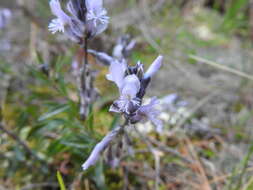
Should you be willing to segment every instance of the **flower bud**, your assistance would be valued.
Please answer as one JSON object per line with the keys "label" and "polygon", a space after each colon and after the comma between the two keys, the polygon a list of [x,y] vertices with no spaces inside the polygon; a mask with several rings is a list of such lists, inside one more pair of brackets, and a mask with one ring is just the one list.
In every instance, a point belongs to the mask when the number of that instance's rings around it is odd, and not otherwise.
{"label": "flower bud", "polygon": [[149,78],[151,78],[160,68],[162,64],[163,58],[163,56],[159,55],[161,56],[158,56],[154,62],[153,62],[144,75],[144,79]]}

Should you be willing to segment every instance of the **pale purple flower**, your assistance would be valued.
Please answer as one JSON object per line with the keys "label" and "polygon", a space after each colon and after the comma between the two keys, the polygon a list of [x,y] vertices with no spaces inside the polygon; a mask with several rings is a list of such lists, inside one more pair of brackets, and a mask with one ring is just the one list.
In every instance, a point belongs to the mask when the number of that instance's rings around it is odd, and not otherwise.
{"label": "pale purple flower", "polygon": [[51,0],[49,4],[52,12],[57,18],[52,20],[50,24],[49,25],[49,29],[53,34],[57,32],[62,32],[66,31],[64,29],[66,25],[70,25],[71,21],[71,19],[62,9],[59,0]]}
{"label": "pale purple flower", "polygon": [[70,0],[67,4],[67,9],[69,13],[68,15],[63,11],[59,0],[51,0],[49,4],[52,12],[57,18],[53,19],[50,23],[48,27],[50,31],[54,34],[57,32],[61,32],[66,34],[70,39],[78,43],[81,43],[85,34],[89,37],[93,37],[98,34],[102,32],[107,28],[109,21],[109,17],[106,16],[106,10],[102,6],[102,0],[79,0],[73,1],[75,0]]}
{"label": "pale purple flower", "polygon": [[52,12],[57,18],[53,19],[50,23],[48,27],[49,31],[50,31],[54,34],[57,32],[61,32],[67,35],[69,38],[75,42],[80,43],[82,42],[84,33],[85,26],[83,22],[77,18],[77,14],[78,13],[74,12],[74,6],[72,1],[69,1],[69,2],[67,7],[72,16],[67,15],[62,9],[59,0],[51,0],[49,4]]}
{"label": "pale purple flower", "polygon": [[124,61],[118,62],[120,61],[115,61],[113,62],[112,62],[109,68],[109,74],[106,75],[107,79],[114,82],[117,86],[119,88],[120,98],[114,102],[115,103],[111,106],[110,111],[117,112],[124,112],[129,113],[129,109],[131,109],[130,107],[134,106],[139,104],[139,101],[135,99],[138,92],[139,92],[140,88],[140,81],[138,77],[134,74],[128,75],[126,75],[127,66],[125,62]]}
{"label": "pale purple flower", "polygon": [[86,0],[87,15],[86,20],[87,18],[87,29],[91,36],[93,36],[97,35],[101,33],[107,28],[109,21],[109,17],[107,16],[107,12],[103,7],[103,0]]}
{"label": "pale purple flower", "polygon": [[[112,62],[109,68],[109,74],[107,75],[107,79],[115,83],[119,89],[120,96],[111,106],[109,111],[120,113],[123,113],[127,115],[127,117],[136,115],[136,111],[140,108],[142,99],[145,93],[145,91],[149,83],[150,79],[154,74],[160,67],[162,63],[162,56],[159,56],[153,63],[147,71],[147,75],[143,77],[143,66],[139,61],[135,67],[130,67],[123,61],[116,61]],[[150,117],[156,114],[150,114],[148,119],[152,119],[158,126],[158,121],[155,121],[154,117]],[[132,120],[135,122],[135,119]]]}
{"label": "pale purple flower", "polygon": [[118,126],[104,137],[95,147],[92,151],[89,157],[82,166],[83,171],[84,170],[88,169],[88,168],[96,163],[100,156],[101,152],[103,152],[111,142],[115,139],[117,135],[121,132],[122,128],[121,126]]}
{"label": "pale purple flower", "polygon": [[120,112],[130,114],[131,111],[137,108],[135,107],[140,105],[140,102],[138,98],[136,98],[136,96],[140,88],[140,82],[136,75],[129,75],[125,77],[123,81],[122,87],[120,90],[120,98],[114,102],[114,104],[110,107],[110,111],[115,112],[122,113]]}

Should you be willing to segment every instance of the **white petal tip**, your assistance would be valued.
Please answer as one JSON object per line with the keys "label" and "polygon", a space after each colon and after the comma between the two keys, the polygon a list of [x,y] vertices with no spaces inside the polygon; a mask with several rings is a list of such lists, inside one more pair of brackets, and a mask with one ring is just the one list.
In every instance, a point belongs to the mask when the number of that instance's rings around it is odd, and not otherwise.
{"label": "white petal tip", "polygon": [[120,110],[116,107],[113,105],[111,105],[109,109],[109,113],[110,112],[120,113]]}
{"label": "white petal tip", "polygon": [[84,165],[82,165],[82,170],[84,170],[84,171],[88,169],[88,167]]}
{"label": "white petal tip", "polygon": [[90,163],[86,161],[81,167],[82,167],[82,171],[83,169],[84,171],[91,167],[93,164],[94,166],[96,162],[92,163]]}

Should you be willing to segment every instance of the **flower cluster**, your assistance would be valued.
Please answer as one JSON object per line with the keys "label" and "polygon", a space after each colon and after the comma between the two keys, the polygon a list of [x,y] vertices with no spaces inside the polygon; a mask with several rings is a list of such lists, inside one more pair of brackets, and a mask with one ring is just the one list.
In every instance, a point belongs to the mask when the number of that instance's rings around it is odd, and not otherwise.
{"label": "flower cluster", "polygon": [[[157,118],[160,113],[155,107],[158,103],[158,101],[155,97],[151,99],[150,103],[146,105],[142,105],[142,101],[145,94],[147,88],[153,75],[159,70],[162,64],[163,57],[159,56],[151,65],[144,74],[143,64],[139,62],[134,66],[132,67],[127,64],[125,59],[116,59],[106,54],[101,52],[91,51],[99,60],[110,64],[109,69],[109,74],[106,76],[108,80],[112,81],[116,84],[119,89],[120,97],[114,101],[110,108],[110,111],[120,113],[124,115],[127,121],[128,121],[132,124],[148,120],[151,120],[156,127],[158,132],[162,132],[162,122]],[[89,157],[82,166],[83,170],[87,170],[90,166],[94,165],[101,155],[101,154],[120,133],[124,132],[124,126],[117,126],[104,137],[94,148],[91,153]]]}
{"label": "flower cluster", "polygon": [[62,9],[59,0],[50,0],[50,7],[52,12],[57,18],[52,20],[48,27],[53,34],[57,32],[63,32],[73,41],[78,43],[82,43],[85,36],[91,38],[103,32],[107,28],[109,21],[109,17],[107,16],[107,12],[103,7],[103,0],[72,0],[68,1],[67,5],[67,9],[70,14],[66,14]]}
{"label": "flower cluster", "polygon": [[155,97],[151,99],[150,103],[146,105],[142,105],[142,100],[145,94],[147,88],[150,82],[151,77],[158,71],[162,64],[163,57],[159,56],[151,65],[148,70],[144,73],[143,65],[139,62],[133,67],[127,65],[126,61],[120,61],[114,60],[110,65],[109,70],[109,74],[106,76],[108,80],[113,81],[117,86],[119,90],[120,95],[118,99],[114,101],[110,108],[110,112],[115,112],[123,114],[128,121],[133,124],[139,122],[144,121],[148,119],[156,126],[158,131],[161,131],[162,127],[162,122],[156,117],[159,115],[159,111],[156,110],[155,107],[158,103],[158,101]]}

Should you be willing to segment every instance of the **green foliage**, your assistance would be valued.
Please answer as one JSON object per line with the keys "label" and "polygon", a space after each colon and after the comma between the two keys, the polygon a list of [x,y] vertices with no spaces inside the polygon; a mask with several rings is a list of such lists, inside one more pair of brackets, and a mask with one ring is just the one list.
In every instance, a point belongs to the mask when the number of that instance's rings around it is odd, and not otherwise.
{"label": "green foliage", "polygon": [[[8,99],[5,103],[7,109],[3,110],[5,118],[8,122],[9,117],[12,122],[11,126],[18,126],[15,131],[27,144],[40,160],[36,160],[25,153],[22,147],[15,145],[15,142],[6,146],[6,152],[12,155],[5,164],[8,169],[8,173],[2,174],[6,176],[21,175],[22,172],[29,173],[29,168],[26,164],[31,165],[41,171],[35,174],[31,174],[30,179],[34,181],[40,180],[45,181],[49,180],[53,176],[48,175],[53,172],[65,162],[69,162],[71,167],[66,172],[81,171],[81,165],[88,156],[92,149],[106,131],[111,124],[112,127],[117,119],[112,123],[112,117],[107,114],[109,125],[102,129],[100,134],[93,129],[99,125],[99,123],[94,124],[94,116],[99,117],[100,113],[96,114],[90,106],[90,114],[85,122],[80,120],[79,111],[79,101],[71,99],[70,94],[77,93],[74,79],[69,78],[70,74],[70,58],[66,56],[62,57],[56,57],[49,65],[49,74],[44,73],[36,67],[32,66],[27,66],[27,73],[31,81],[28,85],[26,90],[29,90],[28,94],[17,101],[14,94],[9,94]],[[90,176],[100,176],[100,179],[91,178],[99,189],[105,189],[105,182],[101,175],[103,168],[100,164],[91,171]],[[61,189],[65,188],[60,174],[58,171],[57,176]],[[45,64],[42,58],[38,53],[38,65]],[[71,175],[66,178],[66,183],[73,180]],[[21,106],[24,102],[26,106]],[[16,120],[12,120],[15,115]],[[54,166],[49,168],[49,165]],[[14,183],[21,183],[21,181]],[[4,166],[1,170],[5,169]],[[20,180],[20,178],[15,179]]]}
{"label": "green foliage", "polygon": [[249,0],[232,0],[230,4],[228,5],[228,9],[225,14],[224,19],[222,26],[226,32],[227,31],[234,29],[240,28],[244,28],[246,27],[248,22],[247,21],[246,7],[249,3]]}
{"label": "green foliage", "polygon": [[[253,143],[251,143],[251,145],[249,147],[248,152],[245,156],[243,160],[233,169],[232,176],[231,176],[226,189],[230,190],[238,190],[242,189],[243,185],[243,181],[245,181],[244,176],[246,176],[247,172],[248,165],[251,158],[253,154]],[[252,180],[248,177],[245,177],[249,180]]]}

